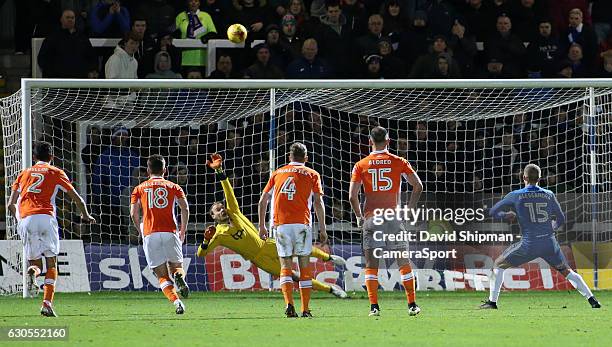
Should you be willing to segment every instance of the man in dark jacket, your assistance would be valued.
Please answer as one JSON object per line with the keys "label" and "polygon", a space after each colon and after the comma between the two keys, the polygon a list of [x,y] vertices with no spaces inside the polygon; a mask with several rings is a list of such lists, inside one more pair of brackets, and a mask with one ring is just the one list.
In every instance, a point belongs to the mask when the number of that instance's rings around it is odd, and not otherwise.
{"label": "man in dark jacket", "polygon": [[330,63],[338,78],[349,78],[349,66],[345,63],[349,61],[350,53],[350,45],[352,32],[346,18],[342,13],[338,0],[331,0],[326,3],[326,14],[320,17],[321,23],[317,31],[319,34],[317,40],[321,46],[321,57]]}
{"label": "man in dark jacket", "polygon": [[551,77],[556,73],[555,66],[560,48],[559,38],[552,34],[552,22],[548,19],[540,19],[538,28],[539,32],[537,36],[529,45],[527,49],[527,58],[528,62],[527,66],[529,73],[535,73],[539,72],[541,77]]}
{"label": "man in dark jacket", "polygon": [[515,77],[519,77],[524,75],[522,71],[522,65],[526,50],[524,45],[520,38],[511,32],[512,26],[510,18],[503,14],[498,16],[496,25],[497,31],[489,40],[485,42],[485,51],[488,56],[494,56],[499,58],[503,64],[505,72]]}
{"label": "man in dark jacket", "polygon": [[317,56],[318,52],[318,46],[316,40],[311,38],[304,41],[302,48],[302,57],[295,60],[287,67],[287,78],[300,79],[324,79],[333,77],[331,69],[327,63]]}
{"label": "man in dark jacket", "polygon": [[598,48],[597,43],[597,37],[592,27],[589,25],[583,22],[583,14],[580,9],[574,8],[569,13],[569,26],[563,33],[561,37],[563,54],[566,54],[573,43],[577,43],[581,46],[583,51],[584,63],[591,66],[595,66],[595,61]]}
{"label": "man in dark jacket", "polygon": [[252,65],[248,67],[245,71],[244,78],[262,79],[282,79],[283,75],[282,71],[276,66],[270,63],[270,50],[268,46],[264,44],[260,44],[255,47],[256,55],[256,62]]}
{"label": "man in dark jacket", "polygon": [[75,26],[75,13],[71,10],[65,10],[62,14],[60,21],[61,23],[61,29],[53,33],[43,41],[38,57],[38,62],[43,72],[44,78],[87,78],[88,72],[96,69],[95,64],[95,54],[92,46],[87,36],[77,30]]}

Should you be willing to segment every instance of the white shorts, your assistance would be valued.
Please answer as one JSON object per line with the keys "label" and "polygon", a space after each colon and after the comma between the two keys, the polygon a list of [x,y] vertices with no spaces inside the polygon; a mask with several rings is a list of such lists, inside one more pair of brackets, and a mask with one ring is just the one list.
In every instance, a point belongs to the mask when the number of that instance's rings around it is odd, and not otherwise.
{"label": "white shorts", "polygon": [[59,230],[57,220],[54,216],[43,214],[37,214],[25,217],[18,222],[18,232],[24,243],[25,249],[25,255],[28,260],[35,260],[43,257],[53,257],[58,255],[60,247],[59,234]]}
{"label": "white shorts", "polygon": [[168,262],[179,263],[183,262],[182,246],[178,234],[173,232],[154,232],[144,238],[143,245],[145,255],[148,265],[151,269],[155,268]]}
{"label": "white shorts", "polygon": [[286,224],[276,227],[276,244],[279,257],[290,257],[294,255],[299,256],[308,256],[312,251],[312,231],[310,226],[302,224]]}

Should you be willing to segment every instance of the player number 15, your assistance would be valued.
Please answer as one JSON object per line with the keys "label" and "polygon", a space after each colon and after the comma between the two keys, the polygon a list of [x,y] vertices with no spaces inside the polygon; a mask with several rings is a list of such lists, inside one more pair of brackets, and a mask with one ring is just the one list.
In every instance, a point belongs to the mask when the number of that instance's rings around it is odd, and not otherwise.
{"label": "player number 15", "polygon": [[372,191],[376,192],[377,191],[387,191],[391,190],[393,186],[393,182],[390,177],[387,177],[384,175],[391,172],[391,168],[381,168],[379,169],[368,169],[368,173],[370,173],[372,177]]}

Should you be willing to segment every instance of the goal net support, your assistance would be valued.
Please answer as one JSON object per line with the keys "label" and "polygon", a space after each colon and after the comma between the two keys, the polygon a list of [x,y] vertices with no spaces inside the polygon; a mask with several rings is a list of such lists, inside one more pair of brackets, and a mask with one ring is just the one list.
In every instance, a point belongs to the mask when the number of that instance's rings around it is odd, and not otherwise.
{"label": "goal net support", "polygon": [[[313,258],[316,279],[339,284],[349,290],[363,290],[364,280],[361,235],[347,201],[352,165],[369,153],[368,133],[377,124],[390,130],[390,151],[409,160],[425,186],[419,205],[428,217],[405,225],[416,236],[409,245],[419,290],[485,289],[493,261],[512,243],[521,240],[519,227],[488,218],[488,209],[510,191],[522,186],[521,169],[530,162],[543,168],[540,185],[555,192],[568,220],[556,235],[571,266],[578,269],[592,288],[612,288],[612,169],[612,80],[455,80],[337,81],[101,80],[23,80],[21,92],[1,100],[6,197],[10,196],[10,186],[22,169],[32,165],[32,141],[43,140],[52,143],[55,153],[54,164],[66,171],[99,223],[92,225],[81,224],[78,212],[67,196],[58,195],[57,210],[61,240],[58,291],[157,290],[158,282],[146,266],[141,237],[129,219],[129,196],[134,186],[146,179],[146,157],[159,152],[168,161],[168,177],[185,189],[192,216],[183,249],[188,282],[193,290],[250,290],[278,288],[279,282],[230,249],[219,247],[201,259],[195,255],[206,225],[214,223],[208,213],[211,203],[223,200],[223,190],[213,174],[205,165],[208,154],[221,153],[243,214],[257,226],[257,203],[272,170],[288,162],[288,146],[298,140],[308,147],[308,164],[322,175],[329,244],[320,247],[347,260],[346,268]],[[6,239],[0,242],[0,293],[22,293],[24,259],[14,217],[6,213]],[[539,258],[519,268],[509,270],[505,289],[566,289],[572,286]],[[391,265],[378,273],[383,290],[400,289],[399,272]],[[406,204],[411,187],[405,186],[401,198]]]}

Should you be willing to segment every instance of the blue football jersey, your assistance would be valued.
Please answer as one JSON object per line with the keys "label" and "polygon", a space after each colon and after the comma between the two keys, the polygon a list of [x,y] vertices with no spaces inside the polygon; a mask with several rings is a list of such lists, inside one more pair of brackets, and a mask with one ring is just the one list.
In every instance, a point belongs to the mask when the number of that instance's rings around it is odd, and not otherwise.
{"label": "blue football jersey", "polygon": [[522,233],[524,240],[536,240],[554,235],[554,230],[565,223],[565,217],[557,200],[553,192],[535,185],[529,185],[524,188],[513,191],[508,194],[491,208],[490,215],[495,218],[503,219],[508,210],[513,210],[516,214]]}

